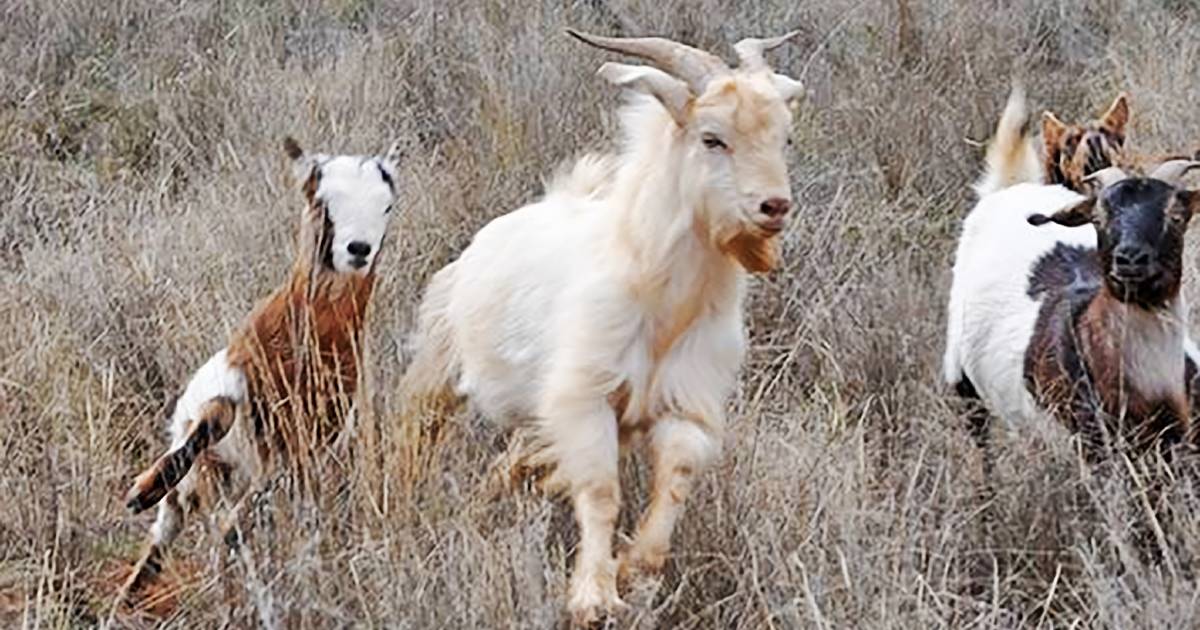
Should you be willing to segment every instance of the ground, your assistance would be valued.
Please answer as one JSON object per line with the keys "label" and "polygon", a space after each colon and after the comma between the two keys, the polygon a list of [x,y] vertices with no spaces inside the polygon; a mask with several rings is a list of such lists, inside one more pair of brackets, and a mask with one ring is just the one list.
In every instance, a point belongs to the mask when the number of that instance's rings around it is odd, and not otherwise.
{"label": "ground", "polygon": [[[977,145],[996,123],[1013,76],[1022,76],[1035,106],[1074,120],[1095,116],[1122,89],[1133,99],[1132,147],[1147,152],[1200,147],[1200,7],[1180,0],[1013,2],[850,0],[579,0],[435,2],[423,0],[156,1],[8,0],[0,10],[0,488],[0,622],[40,627],[89,625],[107,620],[113,587],[143,538],[151,516],[129,516],[119,497],[164,445],[162,407],[260,298],[285,277],[302,198],[289,179],[280,140],[290,133],[314,151],[381,152],[398,137],[406,149],[397,184],[402,195],[381,262],[353,465],[314,502],[264,498],[266,521],[236,556],[227,553],[204,522],[193,523],[174,549],[159,609],[115,620],[130,625],[549,627],[560,624],[575,533],[566,505],[532,492],[495,491],[492,464],[504,449],[504,436],[465,411],[451,422],[422,485],[397,472],[401,378],[420,289],[487,220],[534,198],[557,163],[587,150],[611,148],[617,92],[594,75],[606,55],[567,38],[566,26],[610,34],[664,34],[731,57],[734,40],[803,29],[796,43],[771,54],[777,68],[803,80],[809,92],[796,115],[791,173],[797,208],[780,270],[753,281],[748,316],[751,348],[730,413],[732,429],[719,464],[702,478],[658,588],[632,595],[628,626],[700,628],[833,627],[1181,627],[1197,617],[1197,583],[1185,565],[1200,540],[1194,495],[1184,482],[1174,488],[1173,550],[1148,564],[1131,547],[1130,523],[1139,515],[1135,482],[1123,469],[1104,477],[1081,465],[1065,435],[1005,432],[999,440],[994,520],[987,522],[980,460],[938,371],[953,245],[983,158]],[[621,531],[632,531],[647,483],[636,457],[623,467],[627,501]]]}

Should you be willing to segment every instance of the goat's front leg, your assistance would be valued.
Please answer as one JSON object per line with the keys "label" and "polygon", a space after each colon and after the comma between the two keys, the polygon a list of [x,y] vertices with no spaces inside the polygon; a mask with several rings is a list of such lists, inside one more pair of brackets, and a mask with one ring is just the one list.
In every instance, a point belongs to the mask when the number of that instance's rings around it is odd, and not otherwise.
{"label": "goat's front leg", "polygon": [[686,500],[691,493],[697,475],[710,464],[719,449],[719,439],[702,424],[688,419],[669,417],[659,420],[653,427],[649,443],[653,469],[652,493],[649,505],[641,520],[631,546],[620,555],[619,573],[623,581],[642,575],[655,575],[661,571],[669,554],[672,534],[678,520],[684,512]]}
{"label": "goat's front leg", "polygon": [[559,407],[556,413],[543,419],[541,432],[548,445],[548,455],[555,467],[554,483],[564,483],[570,495],[580,533],[580,540],[571,581],[568,609],[577,624],[589,624],[598,620],[601,614],[614,612],[625,607],[618,594],[616,583],[616,562],[613,556],[612,541],[620,503],[620,488],[618,474],[618,434],[616,418],[611,408],[602,398],[593,402],[579,402]]}

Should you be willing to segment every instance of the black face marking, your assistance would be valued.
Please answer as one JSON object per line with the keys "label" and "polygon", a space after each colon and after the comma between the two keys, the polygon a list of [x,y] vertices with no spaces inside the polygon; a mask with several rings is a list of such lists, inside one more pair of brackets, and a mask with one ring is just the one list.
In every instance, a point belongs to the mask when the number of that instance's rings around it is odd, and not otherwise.
{"label": "black face marking", "polygon": [[383,181],[388,185],[390,191],[394,194],[395,190],[394,180],[383,165],[376,161],[375,164]]}
{"label": "black face marking", "polygon": [[1123,138],[1105,129],[1098,129],[1089,124],[1087,127],[1074,127],[1067,131],[1060,144],[1049,149],[1049,158],[1046,163],[1046,178],[1048,183],[1062,185],[1077,192],[1084,192],[1082,179],[1097,172],[1113,165],[1113,157],[1120,153],[1123,143]]}
{"label": "black face marking", "polygon": [[[1104,210],[1096,225],[1100,261],[1108,289],[1117,299],[1146,308],[1159,308],[1177,294],[1182,274],[1182,258],[1185,222],[1173,224],[1167,214],[1173,205],[1175,190],[1169,185],[1154,179],[1128,179],[1106,188],[1100,197]],[[1120,263],[1135,258],[1143,261],[1135,278],[1119,273],[1125,268]]]}
{"label": "black face marking", "polygon": [[1044,298],[1050,293],[1062,293],[1090,300],[1100,286],[1100,274],[1099,260],[1095,249],[1058,243],[1054,248],[1039,259],[1030,274],[1027,295],[1035,300]]}
{"label": "black face marking", "polygon": [[323,223],[320,235],[318,250],[322,266],[329,270],[334,270],[332,245],[334,233],[334,225],[330,218],[327,205],[323,202],[318,202],[323,216]]}

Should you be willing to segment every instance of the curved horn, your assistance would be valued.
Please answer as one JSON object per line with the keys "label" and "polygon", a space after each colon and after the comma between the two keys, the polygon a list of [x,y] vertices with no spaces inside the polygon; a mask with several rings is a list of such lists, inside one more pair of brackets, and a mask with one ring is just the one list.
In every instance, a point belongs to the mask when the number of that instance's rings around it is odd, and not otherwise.
{"label": "curved horn", "polygon": [[1174,187],[1179,187],[1181,177],[1189,170],[1193,168],[1200,167],[1200,161],[1195,161],[1187,159],[1177,159],[1167,161],[1158,166],[1151,174],[1150,177],[1164,182]]}
{"label": "curved horn", "polygon": [[729,67],[719,58],[712,54],[671,40],[656,37],[634,38],[619,38],[598,36],[571,29],[566,29],[569,35],[587,44],[602,49],[638,57],[647,60],[660,69],[686,82],[695,94],[702,93],[708,81],[714,76],[729,71]]}
{"label": "curved horn", "polygon": [[801,30],[794,30],[783,35],[767,39],[747,38],[740,41],[733,46],[739,58],[740,67],[749,70],[760,70],[768,68],[764,55],[767,51],[772,50],[788,42],[800,34]]}
{"label": "curved horn", "polygon": [[1111,166],[1095,172],[1085,177],[1082,181],[1087,182],[1098,181],[1102,187],[1106,188],[1119,182],[1129,177],[1123,170],[1115,166]]}

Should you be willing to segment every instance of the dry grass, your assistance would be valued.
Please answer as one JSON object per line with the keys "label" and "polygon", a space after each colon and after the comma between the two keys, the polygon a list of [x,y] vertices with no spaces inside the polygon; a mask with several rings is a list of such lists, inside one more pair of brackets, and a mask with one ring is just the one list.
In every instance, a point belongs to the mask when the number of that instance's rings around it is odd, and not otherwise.
{"label": "dry grass", "polygon": [[[131,479],[164,445],[159,407],[286,272],[301,195],[287,183],[279,140],[290,132],[311,148],[339,152],[380,151],[396,136],[407,144],[402,212],[394,223],[372,318],[368,377],[350,491],[299,504],[267,498],[269,519],[234,559],[196,521],[175,547],[167,617],[119,618],[129,624],[453,627],[547,627],[558,623],[575,531],[564,505],[534,495],[489,493],[489,464],[503,448],[503,437],[468,413],[454,419],[437,454],[433,481],[406,494],[392,467],[401,411],[397,391],[420,287],[487,220],[532,198],[556,163],[586,149],[608,146],[617,94],[592,75],[603,56],[561,35],[567,25],[603,32],[660,32],[723,52],[739,37],[805,28],[803,40],[776,56],[778,67],[804,78],[812,93],[797,119],[793,184],[801,210],[786,237],[786,268],[754,282],[750,319],[752,348],[736,399],[725,457],[700,485],[661,585],[626,620],[641,627],[1189,627],[1200,610],[1196,580],[1175,560],[1195,555],[1200,526],[1188,488],[1177,488],[1176,549],[1164,563],[1145,565],[1130,550],[1129,523],[1138,513],[1127,474],[1100,479],[1080,466],[1063,434],[1007,435],[1001,440],[996,524],[984,526],[979,458],[937,377],[953,238],[981,158],[963,139],[985,137],[997,117],[1012,73],[1022,74],[1037,102],[1073,119],[1091,116],[1121,88],[1134,97],[1133,145],[1143,150],[1176,150],[1200,145],[1200,8],[1183,0],[1017,2],[579,0],[439,2],[420,0],[153,1],[7,0],[0,13],[0,433],[0,623],[62,627],[102,622],[121,566],[132,559],[151,517],[129,517],[118,499]],[[630,498],[645,493],[639,466],[624,467]]]}

